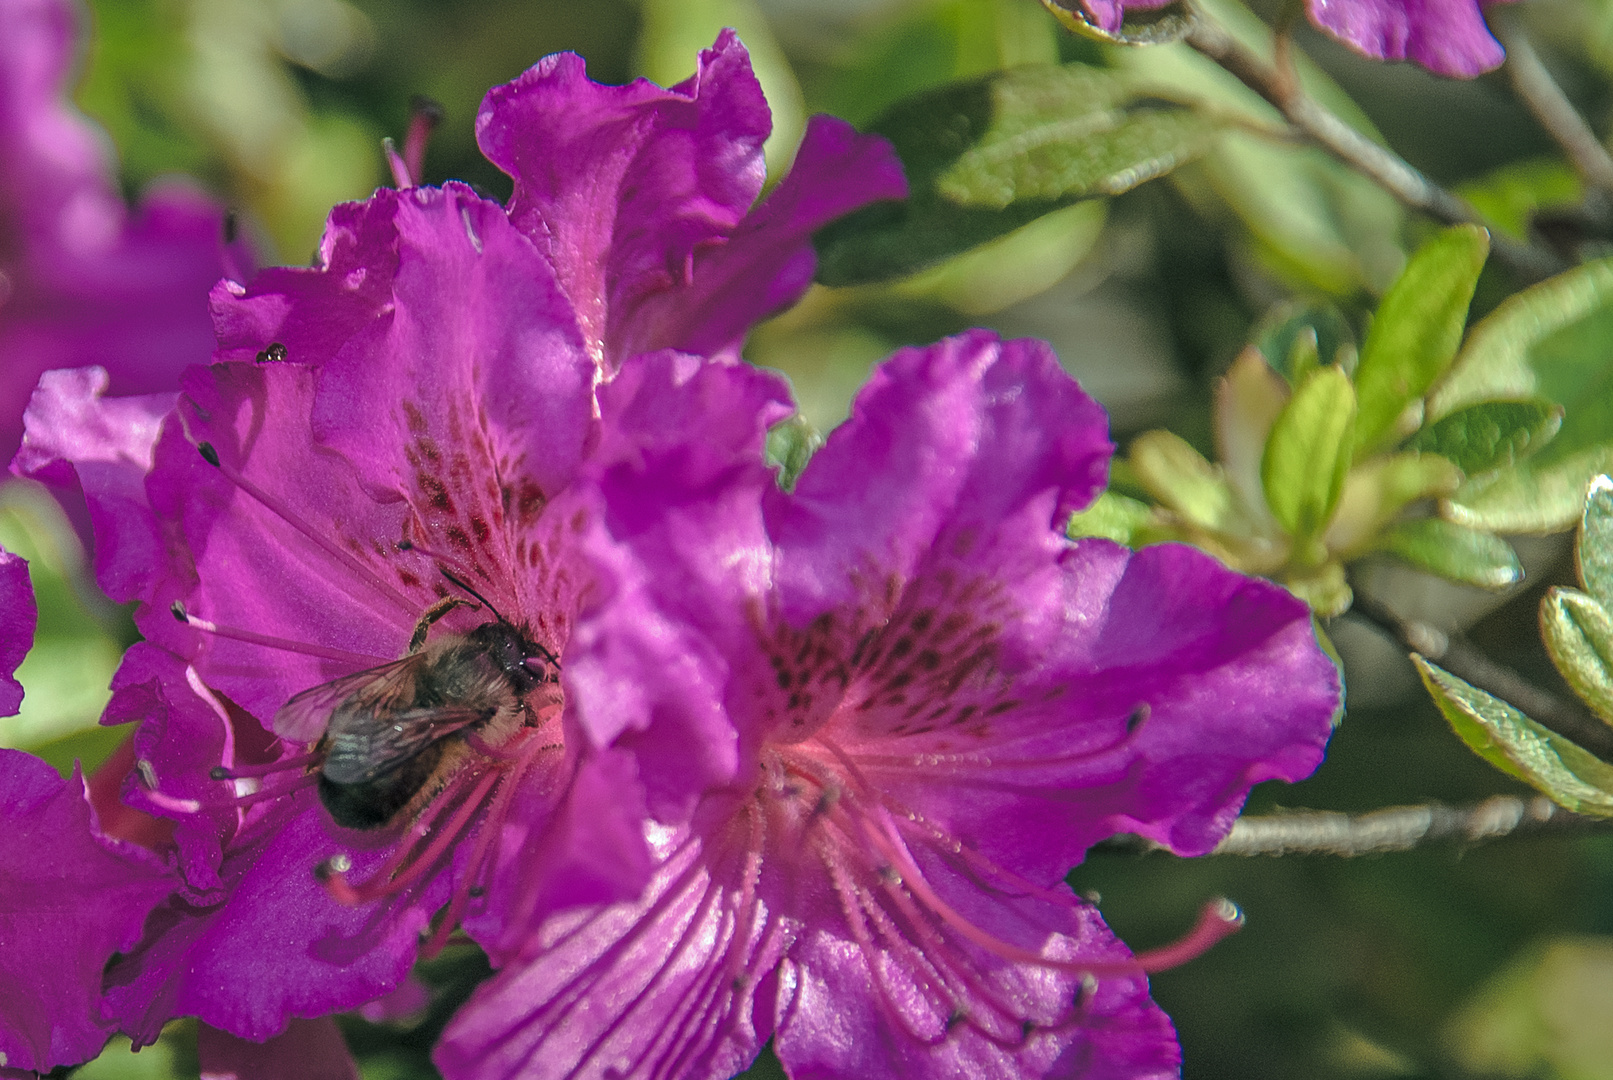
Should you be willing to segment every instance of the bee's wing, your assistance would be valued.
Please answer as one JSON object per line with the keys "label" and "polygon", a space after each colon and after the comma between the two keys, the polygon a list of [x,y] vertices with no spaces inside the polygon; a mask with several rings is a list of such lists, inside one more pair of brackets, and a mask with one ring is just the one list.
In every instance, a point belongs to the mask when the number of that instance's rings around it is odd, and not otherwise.
{"label": "bee's wing", "polygon": [[364,707],[370,711],[391,711],[387,707],[390,702],[393,709],[412,702],[416,673],[421,657],[416,653],[391,662],[347,675],[304,691],[292,697],[276,713],[271,725],[275,733],[292,742],[309,743],[318,739],[325,731],[333,712],[345,701],[356,694],[364,693]]}
{"label": "bee's wing", "polygon": [[422,752],[433,743],[463,728],[487,719],[490,712],[457,706],[437,706],[390,713],[380,712],[344,713],[340,726],[333,725],[328,734],[326,756],[321,770],[329,781],[341,784],[357,784],[370,782],[396,769]]}

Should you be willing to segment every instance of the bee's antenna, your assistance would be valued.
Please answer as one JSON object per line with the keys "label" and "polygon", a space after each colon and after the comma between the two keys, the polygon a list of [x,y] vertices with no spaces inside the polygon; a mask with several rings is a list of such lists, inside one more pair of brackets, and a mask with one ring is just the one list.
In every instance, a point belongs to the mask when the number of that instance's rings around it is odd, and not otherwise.
{"label": "bee's antenna", "polygon": [[[491,610],[500,622],[512,625],[494,605],[468,583],[445,567],[439,565],[438,569],[446,579],[475,598]],[[543,659],[556,668],[559,668],[559,661],[552,651],[540,643],[528,642],[538,649]]]}
{"label": "bee's antenna", "polygon": [[454,585],[466,592],[486,606],[501,622],[509,623],[497,608],[480,593],[465,581],[445,567],[439,566],[441,574]]}

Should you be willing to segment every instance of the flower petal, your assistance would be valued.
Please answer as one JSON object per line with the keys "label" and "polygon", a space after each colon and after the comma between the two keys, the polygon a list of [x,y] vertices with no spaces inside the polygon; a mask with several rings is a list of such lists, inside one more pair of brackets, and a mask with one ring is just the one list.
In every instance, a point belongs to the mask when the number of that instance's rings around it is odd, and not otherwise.
{"label": "flower petal", "polygon": [[457,184],[398,193],[383,190],[367,203],[338,208],[327,231],[325,267],[264,273],[246,290],[215,295],[223,357],[246,359],[278,341],[291,361],[319,365],[311,438],[342,452],[373,501],[409,504],[417,530],[410,534],[401,521],[383,541],[394,544],[408,536],[469,572],[508,618],[530,621],[545,641],[563,640],[563,627],[537,624],[566,603],[554,593],[553,552],[530,537],[542,509],[573,477],[592,429],[594,365],[585,353],[573,314],[542,255],[507,220],[502,209]]}
{"label": "flower petal", "polygon": [[746,52],[732,31],[723,31],[712,48],[701,53],[696,75],[666,91],[642,79],[618,88],[589,81],[582,58],[570,52],[547,57],[515,81],[489,91],[477,119],[478,141],[485,155],[517,182],[509,206],[511,218],[550,258],[596,357],[614,356],[618,324],[635,302],[646,294],[686,284],[697,248],[732,231],[759,193],[766,173],[761,146],[772,128],[769,113]]}
{"label": "flower petal", "polygon": [[0,548],[0,716],[10,716],[18,712],[23,698],[23,687],[14,677],[14,673],[32,646],[37,619],[37,612],[26,561]]}
{"label": "flower petal", "polygon": [[1313,23],[1367,56],[1387,60],[1412,59],[1435,73],[1452,77],[1471,78],[1502,64],[1504,52],[1487,28],[1478,0],[1308,0],[1307,9]]}
{"label": "flower petal", "polygon": [[[823,730],[897,813],[913,815],[945,843],[956,843],[1045,887],[1059,881],[1093,843],[1117,832],[1137,832],[1184,854],[1203,854],[1225,834],[1253,783],[1268,779],[1301,780],[1319,764],[1340,692],[1336,670],[1316,643],[1307,607],[1279,587],[1234,573],[1203,553],[1180,545],[1158,545],[1133,553],[1105,541],[1087,541],[1051,559],[1026,535],[1017,552],[1000,543],[979,562],[926,568],[865,652],[847,693],[861,705],[836,716]],[[937,587],[937,579],[959,583],[949,590]]]}
{"label": "flower petal", "polygon": [[[826,889],[790,951],[782,979],[774,1050],[791,1076],[854,1076],[878,1080],[937,1080],[941,1078],[1066,1076],[1092,1080],[1162,1080],[1177,1077],[1181,1054],[1170,1021],[1149,996],[1146,978],[1139,975],[1102,977],[1091,992],[1082,992],[1080,975],[1027,963],[1011,963],[957,939],[943,952],[893,930],[902,924],[894,911],[883,922],[857,911],[860,932],[847,923],[848,910]],[[927,852],[918,855],[927,882],[965,921],[998,940],[1059,961],[1114,962],[1130,956],[1091,907],[1077,903],[1064,886],[1046,900],[985,889],[973,874]],[[952,937],[941,924],[931,941]],[[788,909],[800,914],[805,906],[797,899]]]}
{"label": "flower petal", "polygon": [[600,584],[592,602],[581,614],[567,652],[565,678],[572,714],[596,746],[614,745],[638,755],[652,814],[670,821],[681,817],[704,788],[732,777],[737,766],[735,731],[720,706],[731,668],[760,657],[748,619],[748,602],[766,595],[769,571],[759,497],[774,484],[761,459],[766,427],[789,410],[787,394],[779,378],[743,365],[702,363],[694,358],[666,353],[630,360],[616,380],[600,388],[605,434],[594,463],[587,531],[578,538]]}
{"label": "flower petal", "polygon": [[811,234],[832,220],[875,200],[904,198],[908,191],[901,164],[890,144],[880,136],[859,135],[849,123],[822,114],[811,118],[789,174],[738,226],[724,243],[699,248],[694,255],[692,279],[687,288],[650,294],[618,318],[615,348],[619,356],[668,346],[707,356],[736,351],[751,325],[798,300],[810,284],[817,265]]}
{"label": "flower petal", "polygon": [[[397,551],[409,506],[397,499],[382,503],[367,493],[345,458],[316,446],[310,430],[316,372],[302,365],[289,364],[225,364],[190,371],[178,416],[158,445],[147,489],[167,541],[162,575],[144,594],[137,622],[148,639],[193,662],[204,681],[266,723],[292,695],[314,686],[390,660],[404,653],[414,622],[436,597],[424,580],[426,559]],[[220,633],[203,633],[173,618],[168,607],[177,600],[189,615],[223,627]],[[290,643],[291,651],[229,635],[242,632]],[[196,448],[205,442],[221,464],[212,466]],[[319,732],[283,732],[304,742]]]}
{"label": "flower petal", "polygon": [[448,1080],[540,1080],[576,1076],[614,1076],[629,1080],[656,1076],[724,1080],[746,1067],[767,1035],[765,1013],[756,1017],[736,975],[772,967],[781,940],[755,912],[736,937],[735,926],[746,916],[740,894],[717,883],[702,862],[699,844],[686,841],[666,858],[671,841],[664,844],[661,868],[640,899],[552,918],[527,955],[484,984],[450,1024],[433,1058]]}
{"label": "flower petal", "polygon": [[65,781],[46,763],[18,751],[0,749],[0,892],[5,898],[0,927],[0,1057],[7,1067],[45,1071],[95,1056],[112,1030],[100,1017],[101,973],[113,954],[134,944],[148,913],[166,896],[173,883],[155,859],[142,851],[103,839],[96,829],[79,772]]}
{"label": "flower petal", "polygon": [[103,397],[110,383],[108,372],[100,366],[44,372],[25,415],[26,435],[11,470],[61,489],[82,491],[95,532],[95,573],[104,591],[116,601],[125,602],[147,595],[162,564],[163,537],[146,492],[146,479],[152,465],[155,445],[178,396],[172,393],[113,398]]}
{"label": "flower petal", "polygon": [[208,1025],[259,1043],[284,1031],[291,1018],[317,1016],[353,1008],[391,991],[407,976],[431,913],[448,899],[450,875],[441,872],[393,901],[348,908],[334,900],[316,878],[315,867],[338,852],[352,856],[353,877],[361,879],[383,861],[394,837],[347,831],[340,842],[333,838],[317,798],[307,790],[281,800],[230,846],[219,871],[228,898],[204,909],[177,898],[154,911],[141,942],[113,964],[106,974],[106,1010],[138,1046],[155,1041],[167,1019],[193,1014]]}
{"label": "flower petal", "polygon": [[772,497],[767,519],[778,550],[778,575],[785,619],[800,629],[828,610],[860,608],[866,596],[900,588],[935,548],[990,548],[996,533],[1037,529],[1048,546],[1070,512],[1090,502],[1102,487],[1111,450],[1103,412],[1060,368],[1047,343],[1027,340],[1002,342],[988,331],[972,331],[928,348],[901,350],[877,370],[854,404],[852,416],[811,460],[792,494]]}

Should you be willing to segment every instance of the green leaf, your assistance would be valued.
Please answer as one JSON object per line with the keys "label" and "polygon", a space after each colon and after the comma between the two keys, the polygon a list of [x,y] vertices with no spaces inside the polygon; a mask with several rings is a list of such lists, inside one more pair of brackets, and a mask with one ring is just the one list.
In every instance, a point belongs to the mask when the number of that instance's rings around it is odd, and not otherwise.
{"label": "green leaf", "polygon": [[1413,654],[1412,658],[1427,689],[1459,738],[1480,756],[1499,769],[1537,788],[1572,812],[1613,817],[1613,768],[1576,744],[1539,724],[1512,706]]}
{"label": "green leaf", "polygon": [[1524,576],[1515,552],[1507,542],[1492,534],[1470,529],[1436,518],[1420,518],[1398,524],[1386,531],[1379,540],[1380,547],[1412,565],[1448,579],[1485,588],[1498,589],[1516,584]]}
{"label": "green leaf", "polygon": [[911,190],[907,201],[870,206],[822,229],[815,238],[819,256],[818,281],[834,286],[886,280],[908,274],[992,239],[1076,200],[1119,193],[1162,174],[1205,151],[1223,123],[1183,106],[1146,99],[1138,83],[1122,74],[1074,64],[1060,67],[1022,67],[924,92],[899,102],[870,127],[890,139],[903,163]]}
{"label": "green leaf", "polygon": [[1579,522],[1587,485],[1596,474],[1613,470],[1613,259],[1605,259],[1567,271],[1508,299],[1475,328],[1450,374],[1430,398],[1430,416],[1442,417],[1476,401],[1538,397],[1564,405],[1567,409],[1557,435],[1538,452],[1510,469],[1471,479],[1442,509],[1450,519],[1498,532],[1552,532],[1570,528]]}
{"label": "green leaf", "polygon": [[1573,399],[1551,391],[1583,381],[1564,369],[1599,368],[1613,360],[1605,347],[1594,355],[1578,355],[1574,345],[1608,341],[1613,332],[1613,258],[1606,258],[1566,271],[1508,298],[1474,327],[1454,366],[1428,399],[1428,414],[1434,418],[1444,417],[1464,405],[1495,399],[1522,399],[1540,395],[1572,407]]}
{"label": "green leaf", "polygon": [[1488,233],[1476,226],[1460,225],[1445,230],[1420,247],[1380,304],[1362,348],[1355,379],[1359,410],[1354,440],[1357,451],[1371,450],[1404,434],[1397,425],[1403,413],[1426,392],[1447,369],[1457,354],[1473,293],[1489,249]]}
{"label": "green leaf", "polygon": [[1586,591],[1603,605],[1613,607],[1613,479],[1604,474],[1595,478],[1590,485],[1580,531],[1576,543],[1576,555],[1579,578]]}
{"label": "green leaf", "polygon": [[1137,531],[1151,520],[1152,512],[1147,503],[1110,491],[1104,491],[1090,507],[1073,515],[1067,526],[1067,535],[1073,540],[1085,537],[1103,537],[1128,546],[1137,546],[1135,540]]}
{"label": "green leaf", "polygon": [[1233,493],[1222,472],[1179,436],[1164,430],[1153,430],[1138,436],[1130,445],[1128,459],[1133,476],[1159,502],[1189,521],[1206,528],[1224,530],[1236,515]]}
{"label": "green leaf", "polygon": [[1570,410],[1557,437],[1541,451],[1513,467],[1470,480],[1440,506],[1442,515],[1453,521],[1494,532],[1517,533],[1552,533],[1571,529],[1582,514],[1584,495],[1590,480],[1598,474],[1613,471],[1613,442],[1594,444],[1572,453],[1561,453],[1578,433],[1571,433],[1569,426],[1575,415]]}
{"label": "green leaf", "polygon": [[1510,163],[1492,171],[1477,180],[1459,185],[1454,191],[1466,200],[1491,224],[1521,243],[1529,243],[1530,220],[1538,210],[1574,206],[1583,198],[1583,184],[1569,163],[1558,156]]}
{"label": "green leaf", "polygon": [[1555,666],[1578,695],[1604,720],[1613,725],[1613,620],[1606,609],[1593,598],[1576,590],[1552,588],[1542,602],[1540,612],[1542,638]]}
{"label": "green leaf", "polygon": [[1470,476],[1513,465],[1548,442],[1561,427],[1563,408],[1538,398],[1526,401],[1495,401],[1479,403],[1457,411],[1421,429],[1406,445],[1410,449],[1437,453],[1449,459]]}
{"label": "green leaf", "polygon": [[[1217,63],[1182,43],[1112,51],[1113,62],[1168,90],[1171,97],[1197,101],[1245,119],[1245,125],[1227,131],[1199,166],[1175,175],[1173,186],[1209,220],[1219,220],[1228,204],[1252,234],[1254,251],[1264,264],[1310,292],[1321,291],[1353,300],[1362,289],[1381,294],[1406,262],[1401,240],[1406,211],[1380,186],[1318,149],[1254,133],[1263,127],[1275,134],[1288,126],[1277,110]],[[1364,136],[1382,142],[1371,121],[1345,92],[1304,54],[1296,49],[1288,56],[1306,92]],[[1196,0],[1248,50],[1270,63],[1273,37],[1270,26],[1235,0]]]}
{"label": "green leaf", "polygon": [[1350,465],[1350,444],[1357,406],[1349,378],[1335,366],[1321,367],[1299,388],[1278,417],[1267,442],[1261,465],[1261,477],[1267,503],[1278,523],[1296,539],[1310,538],[1322,531],[1338,503]]}

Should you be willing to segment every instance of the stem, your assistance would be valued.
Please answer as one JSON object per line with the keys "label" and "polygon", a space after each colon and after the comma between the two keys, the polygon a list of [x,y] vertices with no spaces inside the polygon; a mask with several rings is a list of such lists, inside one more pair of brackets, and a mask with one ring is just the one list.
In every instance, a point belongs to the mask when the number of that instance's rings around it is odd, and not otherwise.
{"label": "stem", "polygon": [[1495,13],[1491,18],[1491,26],[1506,50],[1507,60],[1503,69],[1517,95],[1547,132],[1559,145],[1587,185],[1606,193],[1613,193],[1613,158],[1552,76],[1526,34],[1513,19]]}
{"label": "stem", "polygon": [[1212,854],[1245,856],[1319,854],[1347,857],[1411,849],[1426,843],[1449,841],[1469,844],[1499,838],[1549,832],[1556,833],[1613,825],[1613,821],[1571,813],[1545,797],[1495,796],[1470,807],[1450,807],[1439,804],[1392,807],[1357,815],[1329,812],[1303,811],[1240,818]]}
{"label": "stem", "polygon": [[[1299,810],[1236,819],[1229,834],[1209,853],[1213,855],[1254,856],[1315,855],[1353,857],[1414,849],[1424,844],[1447,842],[1470,844],[1503,838],[1548,834],[1559,835],[1613,828],[1613,819],[1576,814],[1562,808],[1544,796],[1494,796],[1470,807],[1451,807],[1436,803],[1385,808],[1357,815],[1334,812]],[[1163,848],[1136,836],[1117,836],[1102,843],[1105,850],[1156,851]]]}
{"label": "stem", "polygon": [[[1201,9],[1195,7],[1185,39],[1189,45],[1230,72],[1277,109],[1296,128],[1317,144],[1391,193],[1404,204],[1446,222],[1485,224],[1474,208],[1421,173],[1391,151],[1361,134],[1304,92],[1299,79],[1289,76],[1245,47]],[[1503,236],[1492,235],[1492,249],[1497,257],[1530,281],[1543,279],[1563,268],[1559,258],[1538,247],[1520,245]]]}
{"label": "stem", "polygon": [[1417,652],[1467,682],[1507,702],[1541,724],[1571,740],[1600,757],[1613,757],[1613,730],[1575,703],[1533,683],[1511,668],[1496,661],[1461,636],[1448,633],[1420,621],[1404,619],[1364,591],[1357,589],[1352,611],[1390,634],[1409,650]]}

